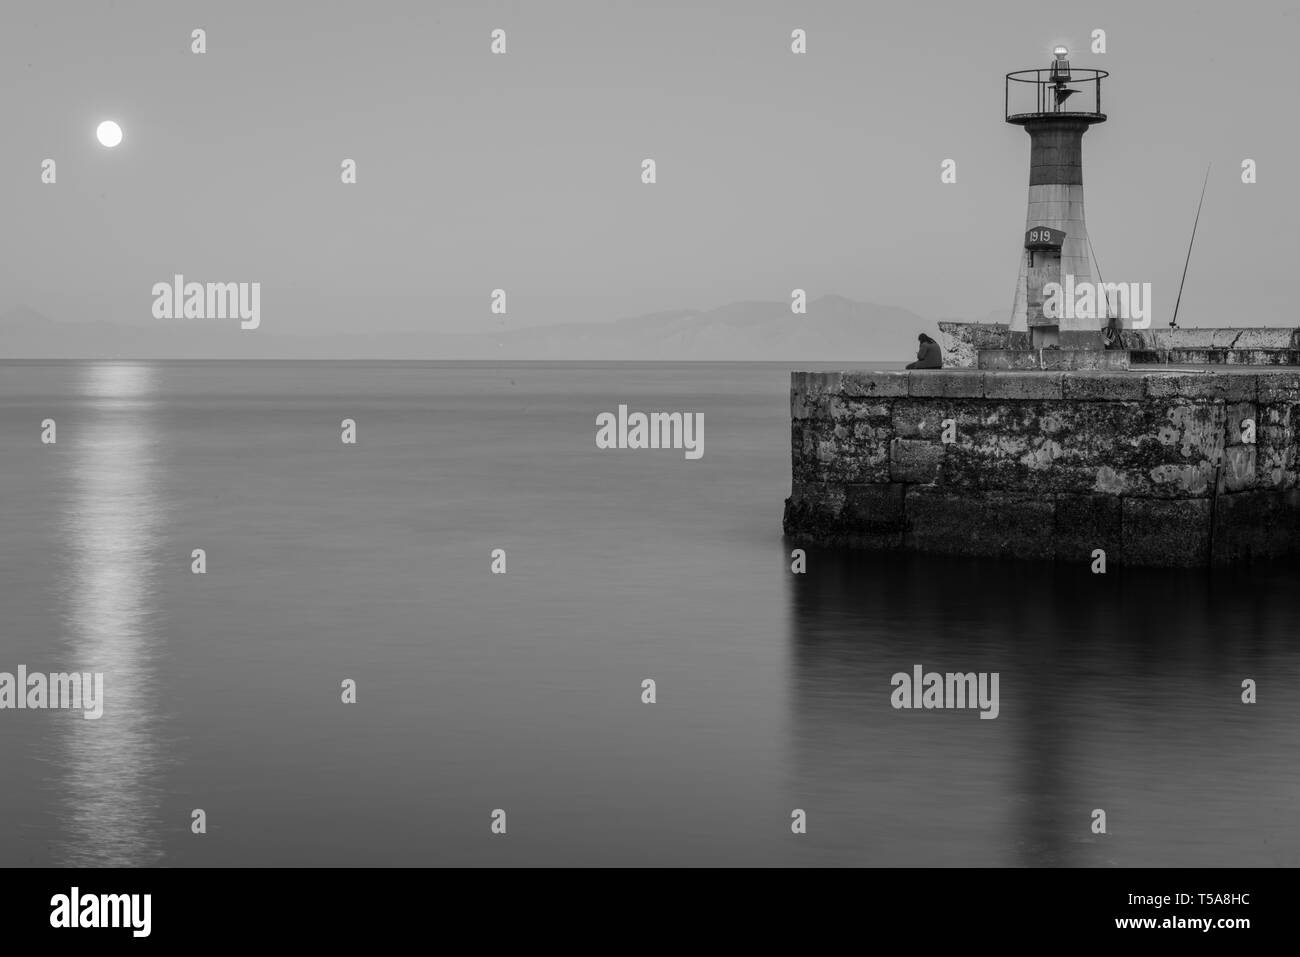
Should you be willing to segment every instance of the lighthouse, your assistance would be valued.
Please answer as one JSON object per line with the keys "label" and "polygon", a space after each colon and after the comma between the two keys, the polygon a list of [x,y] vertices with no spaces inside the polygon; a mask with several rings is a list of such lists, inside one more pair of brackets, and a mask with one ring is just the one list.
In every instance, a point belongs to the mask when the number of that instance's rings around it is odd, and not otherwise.
{"label": "lighthouse", "polygon": [[1102,350],[1103,312],[1080,316],[1073,310],[1044,309],[1044,303],[1053,296],[1043,291],[1053,283],[1066,289],[1093,282],[1084,209],[1082,165],[1082,138],[1090,126],[1107,120],[1101,109],[1101,80],[1109,74],[1104,71],[1071,67],[1068,49],[1058,45],[1047,68],[1012,72],[1005,75],[1005,122],[1024,127],[1031,139],[1027,215],[1018,277],[1009,329],[1012,348],[1037,349],[1048,348]]}

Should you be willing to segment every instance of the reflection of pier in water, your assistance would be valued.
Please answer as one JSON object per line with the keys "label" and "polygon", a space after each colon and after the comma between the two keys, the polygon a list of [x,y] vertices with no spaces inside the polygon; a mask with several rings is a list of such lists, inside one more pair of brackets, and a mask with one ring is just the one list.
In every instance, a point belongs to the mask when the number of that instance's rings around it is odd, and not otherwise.
{"label": "reflection of pier in water", "polygon": [[155,433],[148,421],[155,371],[149,364],[87,364],[78,383],[79,405],[76,423],[60,421],[59,447],[67,452],[72,485],[62,524],[71,562],[62,588],[65,616],[63,645],[51,655],[61,669],[104,673],[104,715],[87,721],[79,711],[59,714],[62,732],[54,760],[62,776],[63,824],[52,864],[73,866],[138,866],[158,863],[162,846],[157,779],[160,768],[156,721],[157,695],[155,672],[158,638],[154,632],[152,596],[155,587],[157,526],[161,520]]}
{"label": "reflection of pier in water", "polygon": [[[1300,773],[1291,757],[1300,734],[1300,717],[1288,703],[1300,673],[1300,600],[1292,599],[1295,566],[1220,571],[1120,570],[1093,576],[1087,566],[955,559],[923,555],[810,551],[807,575],[792,575],[792,789],[822,823],[807,835],[841,863],[900,865],[1275,865],[1300,862]],[[893,710],[889,701],[891,675],[920,663],[927,671],[1000,672],[1000,716],[991,721],[969,712]],[[1240,682],[1247,676],[1272,690],[1254,706],[1240,703]],[[1108,835],[1091,834],[1092,809],[1106,810]]]}

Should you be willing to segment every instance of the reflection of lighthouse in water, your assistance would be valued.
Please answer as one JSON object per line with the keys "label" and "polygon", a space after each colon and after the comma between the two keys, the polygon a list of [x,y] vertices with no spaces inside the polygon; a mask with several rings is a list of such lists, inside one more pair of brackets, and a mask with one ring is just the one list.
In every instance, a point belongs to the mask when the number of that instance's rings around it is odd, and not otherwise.
{"label": "reflection of lighthouse in water", "polygon": [[1074,284],[1093,282],[1084,212],[1082,168],[1082,137],[1090,125],[1107,120],[1101,109],[1100,85],[1106,71],[1071,68],[1065,47],[1057,47],[1050,68],[1015,72],[1006,75],[1006,122],[1023,126],[1031,137],[1030,175],[1025,237],[1010,326],[1014,346],[1022,348],[1049,348],[1102,349],[1101,320],[1096,317],[1050,316],[1044,314],[1044,287],[1051,283],[1065,284],[1072,275]]}

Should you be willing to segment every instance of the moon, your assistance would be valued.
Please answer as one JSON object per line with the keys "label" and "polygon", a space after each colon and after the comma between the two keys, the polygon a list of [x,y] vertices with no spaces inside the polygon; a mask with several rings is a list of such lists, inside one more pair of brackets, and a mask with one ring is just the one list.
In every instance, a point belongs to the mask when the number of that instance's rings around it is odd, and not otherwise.
{"label": "moon", "polygon": [[111,120],[105,120],[98,125],[96,132],[97,139],[104,146],[110,148],[116,147],[122,141],[122,131],[119,125],[115,122]]}

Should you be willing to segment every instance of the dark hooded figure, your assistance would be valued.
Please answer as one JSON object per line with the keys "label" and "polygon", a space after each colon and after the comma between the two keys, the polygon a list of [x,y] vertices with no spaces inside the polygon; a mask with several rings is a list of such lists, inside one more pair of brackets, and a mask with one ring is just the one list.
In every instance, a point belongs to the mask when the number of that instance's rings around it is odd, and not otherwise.
{"label": "dark hooded figure", "polygon": [[926,334],[922,333],[918,335],[919,347],[917,361],[907,365],[906,369],[935,369],[942,368],[942,353],[939,344]]}

